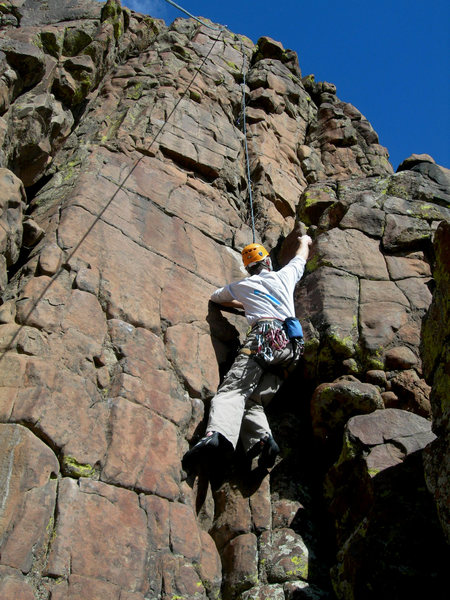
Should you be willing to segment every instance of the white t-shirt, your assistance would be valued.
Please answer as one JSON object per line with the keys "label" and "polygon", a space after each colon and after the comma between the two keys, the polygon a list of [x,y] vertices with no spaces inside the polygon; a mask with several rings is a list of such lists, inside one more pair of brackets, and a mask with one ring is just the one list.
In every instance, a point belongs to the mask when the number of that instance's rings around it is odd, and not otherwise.
{"label": "white t-shirt", "polygon": [[246,316],[250,326],[262,318],[273,318],[283,321],[288,317],[295,317],[295,312],[293,296],[295,287],[303,274],[306,262],[304,258],[296,256],[284,267],[278,271],[263,270],[260,274],[251,276],[239,281],[234,282],[216,290],[211,296],[211,300],[217,303],[228,302],[236,300],[243,304]]}

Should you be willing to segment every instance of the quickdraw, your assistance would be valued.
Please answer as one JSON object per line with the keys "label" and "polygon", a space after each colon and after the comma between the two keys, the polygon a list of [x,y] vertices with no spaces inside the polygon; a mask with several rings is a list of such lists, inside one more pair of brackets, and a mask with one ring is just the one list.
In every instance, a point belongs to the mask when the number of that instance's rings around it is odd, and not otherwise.
{"label": "quickdraw", "polygon": [[289,341],[283,329],[272,322],[265,322],[259,324],[257,336],[257,347],[256,354],[257,356],[269,361],[273,359],[273,355],[275,351],[283,350],[288,345]]}

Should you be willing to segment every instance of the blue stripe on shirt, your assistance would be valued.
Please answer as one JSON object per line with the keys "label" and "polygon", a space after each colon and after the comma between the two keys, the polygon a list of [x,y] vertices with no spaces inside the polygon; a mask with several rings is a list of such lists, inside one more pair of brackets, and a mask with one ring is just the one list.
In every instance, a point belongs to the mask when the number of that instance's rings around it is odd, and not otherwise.
{"label": "blue stripe on shirt", "polygon": [[260,296],[261,296],[269,300],[274,304],[277,306],[279,306],[282,304],[281,303],[278,299],[271,295],[266,293],[264,293],[258,290],[254,290],[254,294]]}

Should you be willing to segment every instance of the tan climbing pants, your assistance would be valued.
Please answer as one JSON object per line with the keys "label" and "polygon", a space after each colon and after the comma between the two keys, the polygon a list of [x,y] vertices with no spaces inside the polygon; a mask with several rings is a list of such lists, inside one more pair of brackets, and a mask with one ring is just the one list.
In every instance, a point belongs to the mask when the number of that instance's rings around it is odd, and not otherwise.
{"label": "tan climbing pants", "polygon": [[[248,334],[245,343],[213,399],[212,399],[207,431],[217,431],[229,440],[235,449],[239,436],[247,453],[260,439],[272,433],[264,410],[283,382],[282,370],[287,368],[292,369],[298,361],[298,353],[290,341],[283,350],[274,350],[272,359],[264,361],[256,357],[258,328],[256,327]],[[271,371],[275,366],[279,372]]]}

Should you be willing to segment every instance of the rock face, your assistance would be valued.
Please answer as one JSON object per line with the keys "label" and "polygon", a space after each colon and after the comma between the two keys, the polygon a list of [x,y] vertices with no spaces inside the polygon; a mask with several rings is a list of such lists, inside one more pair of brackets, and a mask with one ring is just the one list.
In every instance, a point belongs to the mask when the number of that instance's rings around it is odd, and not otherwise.
{"label": "rock face", "polygon": [[[448,491],[448,223],[450,219],[450,173],[427,155],[413,155],[394,173],[375,131],[355,107],[339,100],[334,85],[302,76],[296,55],[265,36],[255,46],[249,39],[180,18],[168,29],[163,22],[122,8],[117,0],[13,1],[0,6],[0,289],[3,299],[0,308],[0,598],[60,600],[103,597],[114,600],[360,598],[406,598],[419,588],[438,597],[447,557]],[[286,381],[268,411],[282,454],[270,474],[251,468],[239,447],[235,459],[214,474],[188,479],[181,469],[181,456],[203,432],[209,402],[247,329],[243,318],[207,304],[213,289],[241,276],[240,249],[252,239],[241,110],[243,92],[246,100],[247,137],[257,239],[270,247],[277,268],[289,260],[292,239],[306,228],[315,240],[304,279],[296,291],[296,308],[305,332],[305,355],[301,367]],[[424,483],[422,453],[425,457],[427,489]]]}

